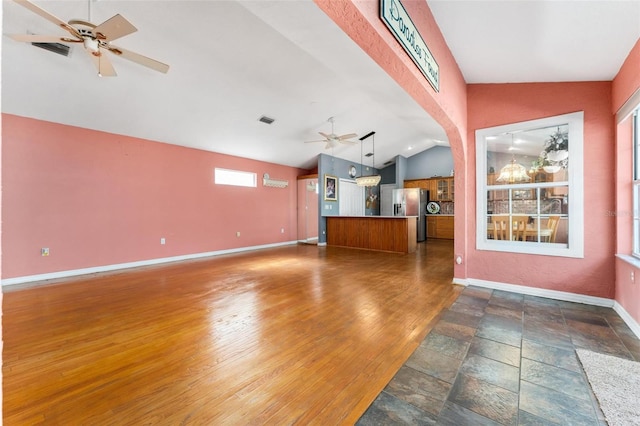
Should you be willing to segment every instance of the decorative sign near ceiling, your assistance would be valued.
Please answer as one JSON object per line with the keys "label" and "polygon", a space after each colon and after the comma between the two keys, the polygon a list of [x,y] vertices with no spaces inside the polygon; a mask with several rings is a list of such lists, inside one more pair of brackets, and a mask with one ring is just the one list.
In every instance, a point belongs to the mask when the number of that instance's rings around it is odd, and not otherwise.
{"label": "decorative sign near ceiling", "polygon": [[439,92],[439,67],[437,63],[404,7],[399,0],[380,0],[380,15],[382,20],[412,59],[424,75],[435,90]]}

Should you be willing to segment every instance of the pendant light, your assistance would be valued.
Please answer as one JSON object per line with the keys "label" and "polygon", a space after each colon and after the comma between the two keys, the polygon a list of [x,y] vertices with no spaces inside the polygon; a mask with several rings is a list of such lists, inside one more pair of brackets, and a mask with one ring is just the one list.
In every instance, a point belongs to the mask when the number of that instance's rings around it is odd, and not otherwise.
{"label": "pendant light", "polygon": [[[520,164],[516,162],[515,156],[513,153],[511,161],[502,168],[499,176],[496,180],[496,182],[512,184],[510,183],[519,183],[528,182],[532,179],[528,174],[526,168]],[[513,150],[513,134],[511,134],[512,138],[511,146],[511,150]]]}
{"label": "pendant light", "polygon": [[[361,144],[361,176],[356,177],[355,179],[358,186],[370,187],[378,185],[381,179],[381,175],[362,175],[362,167],[363,155],[362,157],[363,149],[363,141],[366,139],[375,135],[375,131],[373,131],[360,138]],[[374,169],[375,161],[375,142],[373,137],[372,142],[372,170]]]}

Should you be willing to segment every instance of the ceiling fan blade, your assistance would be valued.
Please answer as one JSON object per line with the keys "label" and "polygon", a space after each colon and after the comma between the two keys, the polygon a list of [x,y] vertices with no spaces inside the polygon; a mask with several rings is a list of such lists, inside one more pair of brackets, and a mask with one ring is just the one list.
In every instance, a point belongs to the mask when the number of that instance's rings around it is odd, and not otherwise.
{"label": "ceiling fan blade", "polygon": [[344,140],[339,140],[339,143],[344,144],[354,145],[358,143],[359,142],[354,141]]}
{"label": "ceiling fan blade", "polygon": [[67,43],[82,42],[82,40],[72,39],[67,37],[55,36],[24,34],[13,34],[8,36],[16,41],[20,42],[41,43]]}
{"label": "ceiling fan blade", "polygon": [[69,32],[78,38],[82,38],[78,32],[75,28],[43,9],[27,0],[14,0],[15,2],[28,9],[40,16],[46,19]]}
{"label": "ceiling fan blade", "polygon": [[342,141],[343,140],[349,139],[357,137],[357,134],[353,133],[348,134],[342,135],[337,137],[337,139]]}
{"label": "ceiling fan blade", "polygon": [[96,27],[92,30],[97,39],[109,42],[117,39],[137,31],[137,28],[135,27],[127,20],[119,14],[117,14],[111,18]]}
{"label": "ceiling fan blade", "polygon": [[318,132],[319,134],[328,140],[331,139],[331,135],[329,135],[323,132]]}
{"label": "ceiling fan blade", "polygon": [[118,47],[111,45],[106,47],[113,53],[124,58],[157,71],[164,73],[167,73],[169,69],[169,65],[163,63],[134,52]]}
{"label": "ceiling fan blade", "polygon": [[105,55],[103,51],[100,50],[94,54],[88,50],[87,52],[92,59],[98,71],[99,76],[104,77],[113,77],[117,76],[116,72],[112,64],[107,55]]}
{"label": "ceiling fan blade", "polygon": [[327,142],[327,140],[316,140],[312,141],[306,141],[303,143],[314,143]]}

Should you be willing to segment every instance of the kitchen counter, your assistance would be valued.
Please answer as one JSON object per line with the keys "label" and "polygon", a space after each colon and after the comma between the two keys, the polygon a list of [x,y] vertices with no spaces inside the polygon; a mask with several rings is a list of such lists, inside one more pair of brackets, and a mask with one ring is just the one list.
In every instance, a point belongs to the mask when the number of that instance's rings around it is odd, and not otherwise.
{"label": "kitchen counter", "polygon": [[327,216],[327,245],[356,248],[371,250],[404,253],[414,253],[417,247],[416,235],[417,231],[417,216]]}

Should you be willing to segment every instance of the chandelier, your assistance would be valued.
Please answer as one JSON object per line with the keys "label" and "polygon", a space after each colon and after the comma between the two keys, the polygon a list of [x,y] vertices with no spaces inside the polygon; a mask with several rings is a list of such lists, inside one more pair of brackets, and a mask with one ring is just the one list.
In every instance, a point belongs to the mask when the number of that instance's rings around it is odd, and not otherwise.
{"label": "chandelier", "polygon": [[516,183],[529,182],[531,179],[527,172],[526,168],[520,164],[516,162],[515,157],[513,157],[511,161],[501,169],[499,177],[496,180],[496,182],[505,183]]}
{"label": "chandelier", "polygon": [[[496,180],[496,182],[505,183],[519,183],[528,182],[532,179],[528,174],[526,168],[520,164],[516,162],[515,155],[512,155],[511,161],[502,168],[499,176]],[[513,148],[513,134],[511,134],[512,138],[511,147],[511,151]]]}
{"label": "chandelier", "polygon": [[[360,138],[361,144],[361,176],[355,177],[356,184],[359,186],[370,187],[378,185],[381,180],[381,175],[362,175],[362,163],[363,159],[362,152],[362,145],[364,140],[375,135],[375,131],[373,131]],[[375,142],[373,137],[372,142],[372,170],[374,169],[375,159]]]}

